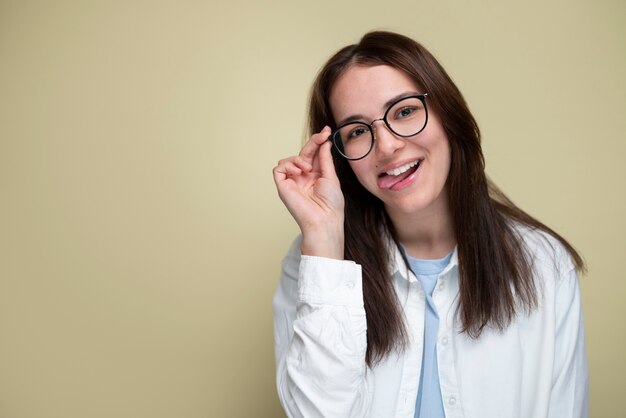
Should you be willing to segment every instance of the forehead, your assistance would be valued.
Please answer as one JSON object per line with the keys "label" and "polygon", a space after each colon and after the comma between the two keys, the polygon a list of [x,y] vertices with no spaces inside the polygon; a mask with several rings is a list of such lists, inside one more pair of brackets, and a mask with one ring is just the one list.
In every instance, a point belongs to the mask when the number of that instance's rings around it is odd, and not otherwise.
{"label": "forehead", "polygon": [[377,117],[380,112],[385,110],[384,105],[389,99],[404,93],[418,93],[418,87],[408,75],[397,69],[386,65],[370,66],[353,65],[342,74],[331,89],[329,100],[332,112],[335,120],[343,119],[349,115],[355,113]]}

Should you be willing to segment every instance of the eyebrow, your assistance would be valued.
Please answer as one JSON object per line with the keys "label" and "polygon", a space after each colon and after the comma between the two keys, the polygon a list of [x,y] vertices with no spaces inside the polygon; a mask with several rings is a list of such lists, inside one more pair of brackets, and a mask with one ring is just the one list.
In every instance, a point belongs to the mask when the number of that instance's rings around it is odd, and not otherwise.
{"label": "eyebrow", "polygon": [[[421,94],[412,90],[408,92],[404,92],[397,95],[393,97],[388,100],[383,104],[383,108],[385,111],[393,104],[397,101],[403,98]],[[363,121],[366,118],[360,114],[356,114],[345,118],[338,122],[337,125],[339,127],[351,122]]]}

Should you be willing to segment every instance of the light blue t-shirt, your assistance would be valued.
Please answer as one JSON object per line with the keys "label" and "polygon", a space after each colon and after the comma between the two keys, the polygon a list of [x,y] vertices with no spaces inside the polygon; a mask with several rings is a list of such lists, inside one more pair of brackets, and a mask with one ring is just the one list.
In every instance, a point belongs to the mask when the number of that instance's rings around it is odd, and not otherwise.
{"label": "light blue t-shirt", "polygon": [[417,401],[416,400],[415,418],[445,418],[445,414],[443,404],[438,371],[436,346],[437,342],[439,323],[439,317],[432,299],[432,295],[439,275],[446,267],[451,259],[452,253],[440,259],[430,260],[415,259],[407,255],[410,267],[421,283],[426,297],[426,304],[424,322],[424,344],[422,364]]}

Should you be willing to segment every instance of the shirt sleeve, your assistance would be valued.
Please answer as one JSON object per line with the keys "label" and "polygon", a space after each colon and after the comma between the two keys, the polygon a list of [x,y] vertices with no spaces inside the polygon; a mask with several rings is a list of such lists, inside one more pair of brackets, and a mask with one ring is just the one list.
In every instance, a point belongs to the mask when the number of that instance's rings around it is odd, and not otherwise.
{"label": "shirt sleeve", "polygon": [[278,395],[288,417],[361,417],[366,415],[368,398],[367,394],[365,354],[366,350],[366,321],[363,303],[361,269],[357,263],[310,256],[301,256],[299,240],[295,241],[284,260],[280,282],[274,297],[274,329]]}
{"label": "shirt sleeve", "polygon": [[572,268],[558,280],[556,292],[556,305],[555,352],[552,390],[550,400],[549,417],[553,418],[562,417],[588,417],[588,374],[580,290],[576,270]]}

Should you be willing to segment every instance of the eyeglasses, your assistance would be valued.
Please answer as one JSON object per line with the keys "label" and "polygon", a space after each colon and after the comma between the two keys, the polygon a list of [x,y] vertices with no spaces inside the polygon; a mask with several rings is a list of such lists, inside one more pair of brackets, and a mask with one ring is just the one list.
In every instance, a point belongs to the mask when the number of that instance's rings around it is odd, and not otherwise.
{"label": "eyeglasses", "polygon": [[396,135],[404,138],[416,135],[422,131],[426,126],[428,118],[428,113],[425,98],[429,94],[425,93],[401,98],[390,105],[385,112],[383,117],[374,120],[369,124],[362,122],[349,122],[339,127],[327,138],[332,141],[337,151],[348,160],[359,160],[366,157],[373,148],[375,137],[374,122],[382,120],[390,131]]}

